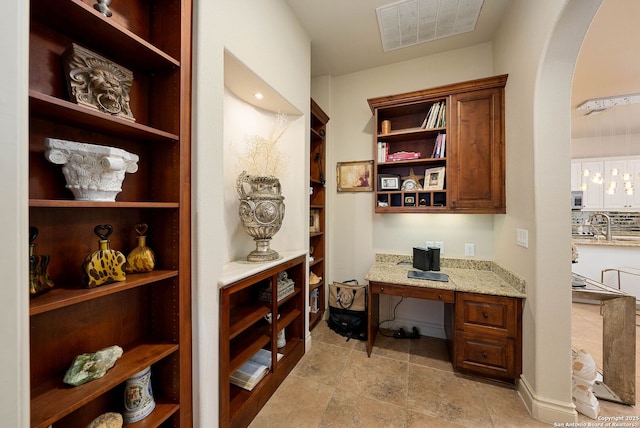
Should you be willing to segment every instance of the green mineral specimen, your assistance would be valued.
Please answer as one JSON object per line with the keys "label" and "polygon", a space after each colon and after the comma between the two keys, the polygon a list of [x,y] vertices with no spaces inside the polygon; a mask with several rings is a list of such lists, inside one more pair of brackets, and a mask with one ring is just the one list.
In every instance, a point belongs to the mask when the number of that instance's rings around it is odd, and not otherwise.
{"label": "green mineral specimen", "polygon": [[78,386],[88,382],[102,377],[115,363],[122,355],[123,351],[121,347],[116,345],[100,350],[94,353],[88,353],[77,355],[71,366],[67,371],[63,379],[64,383],[74,386]]}

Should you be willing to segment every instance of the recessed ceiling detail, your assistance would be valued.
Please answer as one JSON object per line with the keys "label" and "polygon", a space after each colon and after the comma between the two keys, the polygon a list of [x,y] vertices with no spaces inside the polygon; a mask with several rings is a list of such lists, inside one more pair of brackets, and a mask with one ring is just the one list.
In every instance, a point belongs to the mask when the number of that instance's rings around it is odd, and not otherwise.
{"label": "recessed ceiling detail", "polygon": [[384,51],[388,51],[458,34],[474,31],[484,0],[406,0],[380,7],[376,9],[377,17]]}

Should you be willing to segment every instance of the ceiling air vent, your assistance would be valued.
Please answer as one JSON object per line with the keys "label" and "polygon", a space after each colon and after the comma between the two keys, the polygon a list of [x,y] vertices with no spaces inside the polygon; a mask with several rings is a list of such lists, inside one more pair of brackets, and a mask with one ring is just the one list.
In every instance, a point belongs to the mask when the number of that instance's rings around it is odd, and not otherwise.
{"label": "ceiling air vent", "polygon": [[388,51],[446,37],[467,32],[474,31],[484,0],[405,0],[377,8],[376,12],[384,51]]}

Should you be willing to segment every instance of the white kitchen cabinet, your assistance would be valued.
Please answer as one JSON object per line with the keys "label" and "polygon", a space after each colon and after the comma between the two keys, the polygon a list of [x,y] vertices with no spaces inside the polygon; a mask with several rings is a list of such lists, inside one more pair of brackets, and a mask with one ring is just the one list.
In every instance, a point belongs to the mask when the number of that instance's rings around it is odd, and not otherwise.
{"label": "white kitchen cabinet", "polygon": [[[604,199],[604,209],[615,210],[636,209],[640,208],[640,195],[638,195],[639,188],[637,179],[640,172],[640,160],[636,159],[622,159],[616,160],[605,161],[604,165],[605,173],[605,180],[603,185]],[[625,173],[630,175],[629,181],[633,187],[633,194],[628,194],[624,186],[625,182],[624,177]],[[615,191],[610,190],[610,183],[615,183]]]}
{"label": "white kitchen cabinet", "polygon": [[[584,161],[580,162],[580,183],[579,190],[583,190],[584,194],[584,210],[599,210],[603,209],[603,199],[604,193],[602,184],[594,183],[592,180],[596,174],[604,175],[604,161]],[[590,171],[587,176],[583,175],[585,170]]]}
{"label": "white kitchen cabinet", "polygon": [[582,190],[581,187],[581,179],[582,173],[581,166],[581,162],[577,161],[571,161],[571,190],[574,191]]}
{"label": "white kitchen cabinet", "polygon": [[[582,190],[584,194],[584,210],[590,211],[599,210],[609,210],[613,211],[634,210],[640,209],[640,162],[640,158],[613,158],[583,159],[571,160],[571,190]],[[625,190],[623,176],[625,172],[631,174],[631,180],[634,190],[630,196]],[[602,184],[594,183],[593,178],[599,172],[602,176]],[[609,191],[609,187],[612,180],[616,183],[615,191]],[[617,168],[617,175],[611,172]],[[585,170],[588,170],[588,175],[584,175]]]}

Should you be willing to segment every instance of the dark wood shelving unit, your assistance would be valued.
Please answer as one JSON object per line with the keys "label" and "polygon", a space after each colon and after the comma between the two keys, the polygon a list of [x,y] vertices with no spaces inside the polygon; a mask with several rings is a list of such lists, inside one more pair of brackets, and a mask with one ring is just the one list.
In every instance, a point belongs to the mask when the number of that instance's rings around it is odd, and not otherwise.
{"label": "dark wood shelving unit", "polygon": [[[240,275],[232,282],[223,285],[220,289],[220,351],[219,362],[220,384],[220,415],[219,426],[224,427],[247,427],[255,416],[304,354],[305,326],[306,256],[298,254],[284,256],[282,261],[269,262],[257,272]],[[237,386],[231,383],[231,375],[261,349],[267,349],[271,354],[272,365],[265,377],[250,391]],[[278,277],[281,272],[286,272],[289,279],[294,282],[294,292],[277,301],[277,287]],[[271,286],[271,303],[259,298],[261,290]],[[283,348],[277,348],[277,335],[284,328],[286,344]],[[272,324],[267,322],[264,316],[271,312],[277,321]],[[239,266],[249,269],[254,268],[250,265],[230,263],[236,271]],[[276,357],[278,353],[283,355],[279,361]]]}
{"label": "dark wood shelving unit", "polygon": [[317,224],[317,231],[310,230],[309,239],[309,245],[312,259],[309,263],[309,271],[314,273],[318,277],[322,279],[316,284],[309,284],[309,299],[310,303],[309,320],[309,329],[311,330],[320,322],[326,309],[326,246],[326,220],[327,216],[326,203],[326,190],[325,186],[326,178],[326,126],[329,118],[312,98],[310,112],[311,116],[310,125],[310,188],[312,192],[310,196],[310,213],[318,215]]}
{"label": "dark wood shelving unit", "polygon": [[[502,75],[401,94],[372,98],[368,102],[374,116],[374,155],[375,213],[506,213],[505,186],[504,91],[508,75]],[[424,189],[425,170],[436,167],[444,167],[444,186],[440,189]],[[421,127],[433,105],[438,103],[445,106],[445,126]],[[418,159],[390,161],[378,152],[379,143],[386,143],[389,153],[410,152],[421,153]],[[378,175],[398,177],[400,182],[398,189],[379,188]],[[444,156],[432,157],[439,133],[446,135]],[[413,170],[414,176],[420,177],[417,189],[402,189],[403,177],[410,177]],[[390,130],[383,129],[383,122],[390,123]]]}
{"label": "dark wood shelving unit", "polygon": [[[127,427],[192,426],[191,319],[190,163],[191,151],[191,0],[133,0],[111,4],[113,15],[109,19],[94,9],[92,0],[30,0],[29,153],[29,224],[39,229],[36,253],[50,255],[48,272],[56,287],[30,300],[30,333],[31,427],[84,427],[103,412],[123,412],[124,381],[150,365],[156,407],[148,417]],[[66,186],[60,166],[45,160],[44,138],[54,138],[119,148],[139,155],[138,172],[127,175],[115,202],[76,201]],[[70,102],[61,54],[74,42],[134,72],[130,103],[134,122]],[[81,267],[85,256],[98,248],[98,238],[92,232],[97,224],[112,224],[110,247],[127,255],[136,245],[134,225],[148,223],[147,244],[156,253],[156,269],[149,273],[127,274],[126,280],[88,289],[83,286]],[[112,345],[122,346],[124,354],[103,377],[75,388],[61,382],[73,359],[79,354],[97,351]]]}

